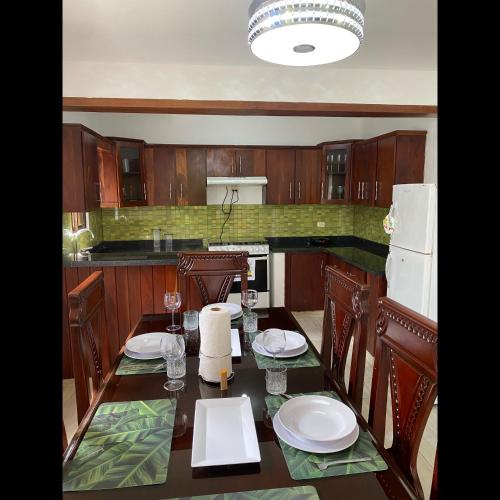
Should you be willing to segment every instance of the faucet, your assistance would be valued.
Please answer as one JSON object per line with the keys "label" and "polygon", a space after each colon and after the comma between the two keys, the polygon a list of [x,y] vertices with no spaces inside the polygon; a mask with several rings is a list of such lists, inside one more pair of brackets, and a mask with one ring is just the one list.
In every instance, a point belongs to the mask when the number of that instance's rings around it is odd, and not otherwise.
{"label": "faucet", "polygon": [[95,239],[95,235],[94,234],[90,229],[85,227],[79,230],[74,233],[72,233],[72,236],[74,244],[74,260],[76,261],[78,257],[78,238],[81,234],[85,232],[89,232],[93,238],[91,239]]}

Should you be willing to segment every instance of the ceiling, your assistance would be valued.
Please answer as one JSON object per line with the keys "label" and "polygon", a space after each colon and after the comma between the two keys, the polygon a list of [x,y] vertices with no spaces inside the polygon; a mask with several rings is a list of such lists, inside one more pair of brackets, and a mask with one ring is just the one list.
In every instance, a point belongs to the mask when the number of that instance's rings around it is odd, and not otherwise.
{"label": "ceiling", "polygon": [[[130,62],[201,65],[275,66],[254,57],[247,44],[247,9],[252,0],[63,0],[63,57],[67,61]],[[359,50],[352,56],[342,61],[324,66],[354,69],[378,69],[437,70],[437,0],[366,0],[365,23],[365,39]]]}

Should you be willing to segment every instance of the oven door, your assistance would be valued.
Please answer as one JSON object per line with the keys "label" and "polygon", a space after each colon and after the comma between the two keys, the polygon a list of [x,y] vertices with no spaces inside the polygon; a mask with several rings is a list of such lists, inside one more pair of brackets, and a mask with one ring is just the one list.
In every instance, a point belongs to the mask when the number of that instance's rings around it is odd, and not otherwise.
{"label": "oven door", "polygon": [[[265,292],[269,290],[269,278],[268,255],[261,256],[249,256],[248,259],[249,268],[248,283],[248,288],[256,290],[259,292]],[[230,290],[230,293],[236,293],[241,294],[241,281],[240,276],[236,277]]]}

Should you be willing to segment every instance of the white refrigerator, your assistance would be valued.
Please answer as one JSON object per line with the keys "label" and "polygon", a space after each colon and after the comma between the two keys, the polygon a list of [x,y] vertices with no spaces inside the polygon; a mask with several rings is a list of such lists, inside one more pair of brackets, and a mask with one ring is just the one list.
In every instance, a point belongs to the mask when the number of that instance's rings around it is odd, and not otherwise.
{"label": "white refrigerator", "polygon": [[386,264],[387,294],[388,297],[437,322],[437,189],[435,184],[402,184],[393,186],[393,197],[390,213],[393,218],[393,233],[391,234],[389,252]]}

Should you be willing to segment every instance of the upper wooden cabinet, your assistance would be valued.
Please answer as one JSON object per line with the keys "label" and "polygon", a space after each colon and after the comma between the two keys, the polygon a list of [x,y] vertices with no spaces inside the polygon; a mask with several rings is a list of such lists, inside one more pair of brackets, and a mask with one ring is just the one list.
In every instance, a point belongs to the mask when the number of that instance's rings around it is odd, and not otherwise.
{"label": "upper wooden cabinet", "polygon": [[323,146],[323,154],[321,170],[321,203],[326,204],[345,204],[351,199],[350,186],[352,155],[352,142],[347,142],[343,143],[333,143]]}
{"label": "upper wooden cabinet", "polygon": [[99,175],[101,190],[101,208],[113,208],[120,207],[120,198],[119,193],[115,146],[112,141],[104,138],[99,138],[97,141],[97,151],[99,170]]}
{"label": "upper wooden cabinet", "polygon": [[396,131],[377,138],[377,155],[376,182],[374,192],[374,205],[381,207],[390,207],[392,200],[392,186],[399,184],[422,183],[424,178],[424,172],[426,131]]}
{"label": "upper wooden cabinet", "polygon": [[321,203],[321,190],[320,186],[321,168],[321,150],[317,148],[315,149],[297,149],[295,159],[295,204],[317,204]]}
{"label": "upper wooden cabinet", "polygon": [[351,203],[361,205],[373,206],[373,194],[375,183],[377,163],[377,140],[370,140],[368,141],[362,141],[358,142],[353,145],[353,154],[351,184]]}
{"label": "upper wooden cabinet", "polygon": [[207,176],[214,177],[237,177],[260,176],[265,176],[266,168],[265,150],[261,149],[239,149],[217,148],[209,148],[207,151]]}
{"label": "upper wooden cabinet", "polygon": [[144,151],[144,155],[147,183],[148,205],[152,206],[159,205],[176,205],[176,151],[174,147],[164,146],[145,146]]}
{"label": "upper wooden cabinet", "polygon": [[206,187],[207,177],[207,150],[202,148],[176,148],[175,152],[176,162],[176,204],[180,206],[193,205],[206,205],[207,201],[207,191]]}
{"label": "upper wooden cabinet", "polygon": [[100,184],[97,148],[98,135],[80,124],[63,124],[63,212],[87,212],[100,207],[101,193],[102,189]]}
{"label": "upper wooden cabinet", "polygon": [[295,200],[295,149],[270,149],[266,151],[266,174],[268,181],[266,188],[266,204],[294,204]]}

